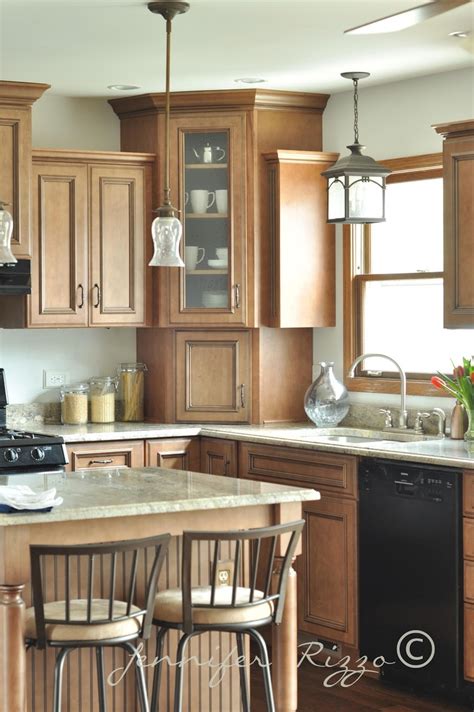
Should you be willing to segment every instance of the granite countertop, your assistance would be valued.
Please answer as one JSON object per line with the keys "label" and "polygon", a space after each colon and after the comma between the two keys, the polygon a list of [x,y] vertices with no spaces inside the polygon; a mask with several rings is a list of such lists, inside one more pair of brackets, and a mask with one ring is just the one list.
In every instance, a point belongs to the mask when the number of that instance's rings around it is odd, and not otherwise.
{"label": "granite countertop", "polygon": [[474,469],[474,445],[468,445],[462,440],[436,439],[411,442],[381,441],[362,441],[358,443],[326,442],[318,439],[318,428],[308,423],[299,424],[255,425],[180,424],[124,423],[120,422],[109,424],[90,424],[82,426],[69,426],[58,424],[40,424],[36,422],[22,424],[22,428],[53,435],[58,434],[62,436],[66,443],[155,438],[203,436],[310,449],[319,451],[375,457],[470,469]]}
{"label": "granite countertop", "polygon": [[54,487],[63,499],[63,504],[48,513],[34,513],[0,514],[0,526],[35,524],[39,523],[156,514],[251,506],[320,499],[319,493],[312,489],[273,484],[255,481],[161,468],[111,468],[96,470],[84,470],[74,473],[47,475],[25,475],[0,477],[8,480],[8,485],[25,484],[37,491]]}

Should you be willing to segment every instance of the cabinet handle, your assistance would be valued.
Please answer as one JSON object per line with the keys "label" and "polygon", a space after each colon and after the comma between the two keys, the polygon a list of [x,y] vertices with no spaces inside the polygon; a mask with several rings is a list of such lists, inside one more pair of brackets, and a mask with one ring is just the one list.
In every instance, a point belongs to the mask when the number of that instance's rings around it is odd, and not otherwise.
{"label": "cabinet handle", "polygon": [[226,459],[224,461],[224,476],[227,476],[228,474],[228,469],[229,461],[230,460]]}
{"label": "cabinet handle", "polygon": [[80,289],[80,298],[81,300],[78,306],[79,309],[83,308],[84,304],[84,288],[82,284],[80,283],[79,282],[77,289],[78,292]]}
{"label": "cabinet handle", "polygon": [[245,408],[246,404],[245,391],[245,384],[241,384],[240,387],[240,402],[241,408]]}
{"label": "cabinet handle", "polygon": [[234,286],[235,304],[235,308],[238,309],[240,308],[240,284],[235,284]]}
{"label": "cabinet handle", "polygon": [[101,293],[99,285],[97,283],[93,285],[93,290],[96,289],[97,291],[97,298],[95,303],[93,304],[94,308],[98,308],[100,305]]}
{"label": "cabinet handle", "polygon": [[94,459],[96,460],[91,460],[89,461],[89,465],[94,464],[111,464],[113,463],[113,459]]}

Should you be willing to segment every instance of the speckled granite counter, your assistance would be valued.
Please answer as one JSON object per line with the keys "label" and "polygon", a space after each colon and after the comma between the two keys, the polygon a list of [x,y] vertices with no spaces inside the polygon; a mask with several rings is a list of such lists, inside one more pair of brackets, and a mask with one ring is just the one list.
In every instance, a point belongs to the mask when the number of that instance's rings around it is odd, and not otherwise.
{"label": "speckled granite counter", "polygon": [[320,499],[319,493],[314,490],[205,474],[158,468],[128,469],[124,468],[97,469],[59,475],[24,475],[8,477],[8,484],[27,484],[37,491],[55,487],[59,496],[63,497],[63,504],[48,513],[0,514],[0,526],[20,525],[52,521],[67,521],[168,513],[230,508]]}
{"label": "speckled granite counter", "polygon": [[116,423],[103,425],[93,424],[82,426],[66,426],[58,424],[25,424],[24,428],[48,434],[60,434],[67,443],[76,442],[121,440],[126,439],[151,439],[155,438],[204,436],[317,450],[416,462],[469,469],[474,469],[474,446],[469,446],[463,441],[446,438],[413,442],[378,441],[351,443],[324,442],[318,439],[318,428],[309,424],[285,424],[261,426],[256,425],[172,424],[128,423]]}

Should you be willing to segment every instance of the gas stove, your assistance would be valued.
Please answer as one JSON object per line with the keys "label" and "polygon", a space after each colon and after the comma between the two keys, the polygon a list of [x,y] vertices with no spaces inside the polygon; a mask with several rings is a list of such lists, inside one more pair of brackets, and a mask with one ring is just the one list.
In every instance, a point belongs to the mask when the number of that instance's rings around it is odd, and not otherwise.
{"label": "gas stove", "polygon": [[31,473],[37,471],[61,471],[68,461],[67,454],[63,439],[60,437],[0,427],[0,472],[6,474],[14,474]]}
{"label": "gas stove", "polygon": [[0,474],[5,475],[39,473],[52,473],[64,471],[64,465],[68,463],[67,451],[62,437],[30,432],[6,427],[6,408],[8,401],[4,370],[0,367]]}

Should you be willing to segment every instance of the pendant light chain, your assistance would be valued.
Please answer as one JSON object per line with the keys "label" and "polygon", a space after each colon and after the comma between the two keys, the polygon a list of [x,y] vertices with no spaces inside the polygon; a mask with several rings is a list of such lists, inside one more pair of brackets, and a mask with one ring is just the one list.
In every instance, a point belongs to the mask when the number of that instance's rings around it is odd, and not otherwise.
{"label": "pendant light chain", "polygon": [[358,116],[358,79],[354,78],[353,80],[354,92],[354,143],[357,144],[359,143]]}
{"label": "pendant light chain", "polygon": [[170,197],[170,139],[169,141],[170,133],[170,71],[171,49],[171,41],[172,21],[168,17],[166,20],[166,32],[167,36],[166,47],[166,78],[165,93],[166,97],[165,116],[165,166],[164,189],[164,206],[171,206]]}

